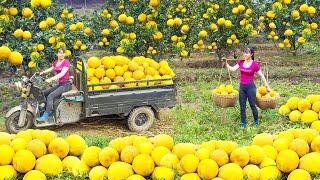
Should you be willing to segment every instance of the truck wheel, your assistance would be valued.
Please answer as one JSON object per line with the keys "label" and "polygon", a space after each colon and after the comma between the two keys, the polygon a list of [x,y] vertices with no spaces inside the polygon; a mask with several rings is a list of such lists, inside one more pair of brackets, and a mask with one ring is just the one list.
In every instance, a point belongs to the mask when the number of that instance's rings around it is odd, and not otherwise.
{"label": "truck wheel", "polygon": [[33,114],[28,111],[27,110],[26,118],[27,118],[24,126],[23,127],[19,127],[18,124],[19,119],[20,111],[17,111],[12,114],[6,119],[5,124],[6,128],[9,133],[13,133],[15,134],[19,132],[20,131],[26,130],[32,127],[33,125]]}
{"label": "truck wheel", "polygon": [[128,127],[131,131],[140,132],[148,130],[152,125],[154,120],[154,112],[148,107],[137,107],[139,108],[135,108],[130,114],[127,121]]}

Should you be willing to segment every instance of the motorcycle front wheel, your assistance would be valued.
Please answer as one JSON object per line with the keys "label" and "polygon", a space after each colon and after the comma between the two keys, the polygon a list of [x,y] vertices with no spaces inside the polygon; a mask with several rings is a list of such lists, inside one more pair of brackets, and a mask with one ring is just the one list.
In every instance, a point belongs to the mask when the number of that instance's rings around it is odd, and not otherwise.
{"label": "motorcycle front wheel", "polygon": [[21,131],[26,130],[32,127],[33,125],[33,114],[31,112],[27,111],[26,115],[26,119],[25,124],[21,127],[18,126],[19,117],[20,113],[20,111],[16,111],[7,118],[5,123],[6,129],[9,133],[13,133],[15,134]]}

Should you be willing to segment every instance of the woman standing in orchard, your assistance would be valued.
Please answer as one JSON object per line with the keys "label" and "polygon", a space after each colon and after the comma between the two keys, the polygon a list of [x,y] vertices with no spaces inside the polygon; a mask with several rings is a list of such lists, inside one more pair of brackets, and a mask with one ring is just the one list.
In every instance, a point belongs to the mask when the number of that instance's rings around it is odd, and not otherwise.
{"label": "woman standing in orchard", "polygon": [[264,83],[267,88],[268,91],[272,91],[271,90],[260,68],[260,64],[254,59],[254,49],[251,47],[245,47],[243,53],[243,60],[238,60],[236,65],[234,66],[230,66],[226,59],[226,67],[231,71],[235,71],[239,69],[240,71],[240,79],[239,96],[239,100],[241,112],[241,127],[245,129],[247,124],[246,119],[246,104],[248,98],[248,100],[253,114],[254,120],[254,127],[257,128],[259,123],[258,118],[258,112],[256,106],[256,87],[254,81],[254,76],[256,72],[260,77]]}
{"label": "woman standing in orchard", "polygon": [[54,81],[58,81],[57,85],[48,89],[44,91],[44,95],[46,98],[46,109],[42,116],[36,119],[39,121],[47,121],[51,112],[52,112],[54,99],[59,97],[65,92],[69,91],[71,88],[71,84],[69,80],[70,78],[70,64],[69,60],[65,59],[64,53],[63,49],[59,49],[58,52],[57,56],[58,58],[53,64],[50,68],[44,71],[40,72],[40,76],[41,75],[54,71],[56,75],[52,77],[45,80],[48,84]]}

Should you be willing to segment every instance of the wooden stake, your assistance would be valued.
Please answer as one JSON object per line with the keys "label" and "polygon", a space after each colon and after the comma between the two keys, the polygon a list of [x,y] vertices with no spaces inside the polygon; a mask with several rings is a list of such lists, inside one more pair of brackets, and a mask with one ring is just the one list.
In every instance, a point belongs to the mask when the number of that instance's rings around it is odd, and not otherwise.
{"label": "wooden stake", "polygon": [[221,121],[222,124],[225,124],[227,119],[227,108],[222,108]]}

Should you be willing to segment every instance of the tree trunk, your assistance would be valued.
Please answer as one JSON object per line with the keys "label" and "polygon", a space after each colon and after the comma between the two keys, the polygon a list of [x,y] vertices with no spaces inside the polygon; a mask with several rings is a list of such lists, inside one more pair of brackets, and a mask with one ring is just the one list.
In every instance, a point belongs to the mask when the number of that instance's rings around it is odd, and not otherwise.
{"label": "tree trunk", "polygon": [[296,43],[294,39],[293,41],[293,56],[297,56],[297,52],[298,48],[296,45]]}
{"label": "tree trunk", "polygon": [[219,61],[222,61],[222,51],[219,49],[217,49],[216,53],[217,51],[217,54]]}
{"label": "tree trunk", "polygon": [[293,52],[293,56],[297,56],[297,50],[296,48]]}
{"label": "tree trunk", "polygon": [[234,59],[237,59],[236,49],[235,51],[234,49],[233,54]]}

